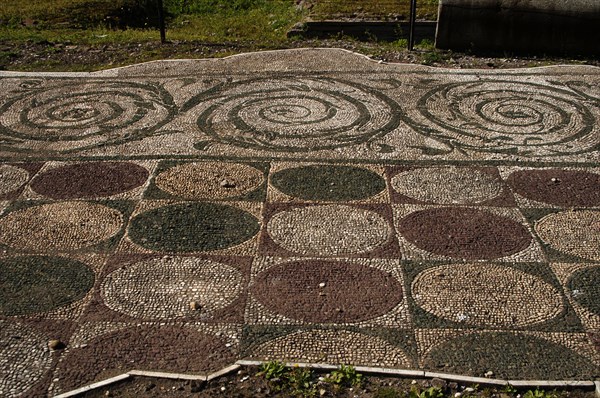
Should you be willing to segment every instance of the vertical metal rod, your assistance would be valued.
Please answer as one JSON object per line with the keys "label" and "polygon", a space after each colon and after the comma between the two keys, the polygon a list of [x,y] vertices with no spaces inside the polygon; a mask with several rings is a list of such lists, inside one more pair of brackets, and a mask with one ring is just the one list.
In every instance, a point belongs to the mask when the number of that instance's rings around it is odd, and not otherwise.
{"label": "vertical metal rod", "polygon": [[166,39],[165,20],[164,15],[163,0],[157,0],[158,4],[158,9],[159,25],[161,42],[162,44],[166,43]]}
{"label": "vertical metal rod", "polygon": [[410,25],[409,30],[408,51],[412,51],[414,47],[414,39],[416,15],[417,0],[411,0],[410,11]]}

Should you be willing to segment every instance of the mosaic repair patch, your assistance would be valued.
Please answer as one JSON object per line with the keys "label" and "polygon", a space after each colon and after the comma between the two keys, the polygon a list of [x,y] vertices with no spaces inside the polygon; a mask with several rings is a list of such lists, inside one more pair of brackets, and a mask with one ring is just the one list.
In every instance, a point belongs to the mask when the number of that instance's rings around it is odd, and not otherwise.
{"label": "mosaic repair patch", "polygon": [[0,396],[56,395],[133,369],[207,375],[241,359],[361,365],[423,370],[510,379],[592,380],[600,378],[600,122],[600,69],[582,66],[556,67],[507,71],[455,71],[415,66],[378,64],[345,51],[316,49],[251,54],[219,60],[158,62],[89,74],[22,74],[0,71]]}

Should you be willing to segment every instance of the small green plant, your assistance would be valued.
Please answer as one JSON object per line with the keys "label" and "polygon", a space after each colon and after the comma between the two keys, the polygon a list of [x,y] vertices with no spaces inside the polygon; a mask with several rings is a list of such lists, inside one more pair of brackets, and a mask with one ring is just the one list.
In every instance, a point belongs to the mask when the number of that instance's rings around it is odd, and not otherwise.
{"label": "small green plant", "polygon": [[431,387],[425,390],[421,391],[414,387],[409,391],[408,396],[408,398],[443,398],[444,396],[443,392],[440,388],[436,387]]}
{"label": "small green plant", "polygon": [[286,365],[278,361],[269,361],[271,362],[263,363],[260,367],[260,371],[256,374],[259,376],[263,376],[270,381],[283,379],[286,373]]}
{"label": "small green plant", "polygon": [[312,371],[308,368],[304,368],[294,367],[287,375],[287,380],[289,387],[291,391],[295,396],[307,397],[312,397],[316,396],[316,385],[314,382],[314,375]]}
{"label": "small green plant", "polygon": [[399,392],[395,389],[390,387],[384,387],[377,390],[374,395],[374,398],[400,398],[401,396]]}
{"label": "small green plant", "polygon": [[523,396],[523,398],[556,398],[557,396],[556,392],[554,391],[550,392],[536,388],[535,390],[528,390]]}
{"label": "small green plant", "polygon": [[510,395],[513,395],[517,393],[517,389],[513,386],[509,384],[508,384],[504,387],[503,392]]}
{"label": "small green plant", "polygon": [[354,367],[350,366],[341,365],[340,368],[331,372],[330,376],[325,379],[325,381],[333,384],[339,386],[349,385],[354,386],[359,386],[362,382],[363,377],[362,374],[358,373]]}

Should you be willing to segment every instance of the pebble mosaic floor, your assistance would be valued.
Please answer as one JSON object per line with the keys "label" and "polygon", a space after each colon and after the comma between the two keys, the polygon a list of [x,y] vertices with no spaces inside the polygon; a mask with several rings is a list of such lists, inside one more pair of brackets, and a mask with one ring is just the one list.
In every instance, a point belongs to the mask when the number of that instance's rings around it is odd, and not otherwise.
{"label": "pebble mosaic floor", "polygon": [[251,54],[222,60],[158,62],[91,74],[0,74],[0,397],[54,395],[134,369],[196,374],[216,371],[242,358],[392,367],[511,379],[588,380],[600,377],[600,69],[591,67],[555,67],[509,71],[453,71],[406,65],[382,65],[343,51],[314,49]]}

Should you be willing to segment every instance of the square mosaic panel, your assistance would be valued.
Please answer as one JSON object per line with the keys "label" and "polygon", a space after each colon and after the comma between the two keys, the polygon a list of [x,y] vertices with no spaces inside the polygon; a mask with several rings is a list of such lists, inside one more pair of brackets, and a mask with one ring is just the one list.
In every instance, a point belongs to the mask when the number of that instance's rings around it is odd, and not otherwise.
{"label": "square mosaic panel", "polygon": [[392,202],[400,204],[433,205],[465,205],[514,207],[516,204],[510,191],[503,182],[497,169],[493,167],[439,166],[419,167],[401,166],[387,167]]}
{"label": "square mosaic panel", "polygon": [[278,162],[273,164],[270,175],[267,202],[272,203],[338,203],[389,203],[389,196],[387,191],[383,167],[371,165],[335,164],[324,164],[289,162]]}
{"label": "square mosaic panel", "polygon": [[588,334],[582,333],[514,332],[482,331],[469,331],[453,329],[437,330],[417,329],[415,333],[419,349],[420,365],[423,369],[454,374],[466,374],[483,377],[485,373],[492,372],[495,378],[512,380],[516,379],[535,380],[571,380],[576,378],[593,379],[598,376],[599,352],[592,343]]}
{"label": "square mosaic panel", "polygon": [[597,293],[600,268],[600,264],[568,263],[557,263],[551,265],[554,271],[564,288],[565,293],[587,330],[598,332],[600,331],[600,309],[597,303],[598,294]]}
{"label": "square mosaic panel", "polygon": [[238,163],[207,161],[198,162],[162,161],[156,171],[156,174],[145,196],[148,199],[169,199],[223,201],[237,200],[262,202],[265,198],[266,183],[269,165],[265,163]]}
{"label": "square mosaic panel", "polygon": [[55,378],[50,390],[53,395],[69,391],[82,384],[87,384],[125,373],[131,370],[157,371],[174,373],[207,374],[219,370],[235,361],[240,341],[240,328],[233,325],[206,325],[198,323],[172,324],[111,322],[84,323],[71,339],[70,345],[64,352],[55,372]]}
{"label": "square mosaic panel", "polygon": [[415,205],[393,205],[395,227],[400,246],[402,260],[464,260],[468,261],[485,260],[494,260],[528,262],[544,262],[545,258],[540,246],[532,235],[529,225],[517,209],[494,207],[450,207]]}
{"label": "square mosaic panel", "polygon": [[260,255],[295,257],[299,256],[314,257],[363,257],[383,258],[397,257],[399,253],[394,231],[390,205],[378,204],[293,204],[277,203],[265,205],[264,223],[259,250]]}
{"label": "square mosaic panel", "polygon": [[600,262],[600,210],[590,209],[522,209],[523,214],[527,217],[542,245],[549,261],[556,262]]}
{"label": "square mosaic panel", "polygon": [[208,253],[219,255],[235,255],[246,256],[255,254],[261,223],[262,204],[253,202],[234,202],[222,203],[193,201],[156,200],[140,202],[133,215],[126,234],[119,248],[119,252],[134,253],[171,253],[175,254],[190,253]]}
{"label": "square mosaic panel", "polygon": [[406,289],[415,327],[461,328],[512,330],[547,330],[577,332],[584,331],[580,320],[565,296],[559,282],[548,265],[536,263],[493,263],[489,262],[421,264],[422,263],[405,263],[406,281]]}
{"label": "square mosaic panel", "polygon": [[139,200],[147,186],[149,178],[157,164],[157,160],[147,160],[143,161],[111,161],[89,162],[61,162],[55,161],[45,163],[34,178],[26,187],[22,195],[24,199],[45,200]]}
{"label": "square mosaic panel", "polygon": [[329,260],[306,258],[285,258],[259,257],[254,261],[249,289],[250,295],[246,310],[245,320],[248,325],[300,325],[313,324],[370,327],[386,327],[409,328],[411,324],[408,307],[403,289],[403,277],[398,260],[380,259],[333,259]]}
{"label": "square mosaic panel", "polygon": [[125,322],[146,321],[198,321],[212,323],[243,323],[246,294],[252,258],[244,257],[169,255],[116,255],[109,260],[99,280],[91,303],[84,317],[85,321],[120,320]]}
{"label": "square mosaic panel", "polygon": [[123,234],[133,207],[133,203],[128,201],[64,201],[56,202],[34,201],[13,202],[0,219],[0,247],[6,253],[44,253],[101,252],[112,249],[117,245]]}

